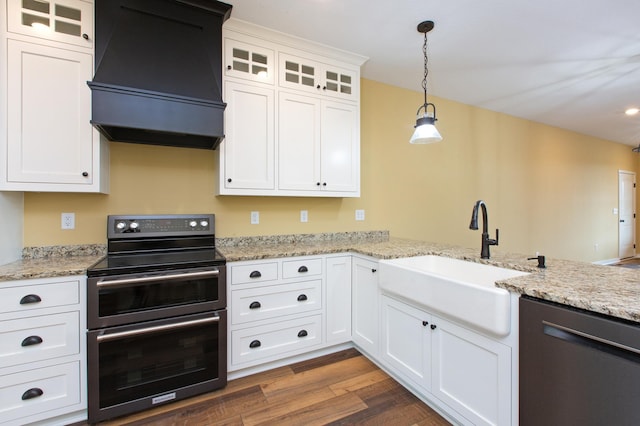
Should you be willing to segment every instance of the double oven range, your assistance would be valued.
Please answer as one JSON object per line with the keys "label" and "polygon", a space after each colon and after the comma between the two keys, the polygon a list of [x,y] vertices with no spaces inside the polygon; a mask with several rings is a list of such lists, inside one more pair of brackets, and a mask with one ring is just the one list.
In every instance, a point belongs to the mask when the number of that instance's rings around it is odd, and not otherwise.
{"label": "double oven range", "polygon": [[215,247],[215,216],[210,214],[190,215],[168,215],[108,216],[108,243],[107,256],[88,269],[87,309],[88,339],[88,415],[90,424],[226,386],[227,319],[226,304],[226,260]]}

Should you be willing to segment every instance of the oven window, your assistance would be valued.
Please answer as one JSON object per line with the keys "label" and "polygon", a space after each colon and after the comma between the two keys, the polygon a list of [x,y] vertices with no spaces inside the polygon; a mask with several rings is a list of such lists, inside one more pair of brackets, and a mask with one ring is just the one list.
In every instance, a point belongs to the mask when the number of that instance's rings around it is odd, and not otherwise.
{"label": "oven window", "polygon": [[[143,397],[158,395],[196,383],[219,378],[219,365],[220,339],[224,339],[223,321],[206,322],[187,326],[182,325],[189,319],[177,318],[174,323],[157,332],[156,322],[149,322],[147,326],[136,329],[134,335],[128,336],[127,332],[121,333],[124,337],[109,338],[98,343],[98,380],[100,400],[100,409],[131,401]],[[119,334],[116,327],[114,334]]]}
{"label": "oven window", "polygon": [[108,285],[100,287],[98,291],[99,317],[105,317],[122,314],[141,312],[155,309],[173,307],[197,303],[218,301],[218,285],[219,281],[217,276],[201,277],[190,277],[190,274],[177,274],[166,277],[159,277],[155,280],[140,283],[118,284],[119,281],[127,282],[124,280],[118,280],[110,281]]}

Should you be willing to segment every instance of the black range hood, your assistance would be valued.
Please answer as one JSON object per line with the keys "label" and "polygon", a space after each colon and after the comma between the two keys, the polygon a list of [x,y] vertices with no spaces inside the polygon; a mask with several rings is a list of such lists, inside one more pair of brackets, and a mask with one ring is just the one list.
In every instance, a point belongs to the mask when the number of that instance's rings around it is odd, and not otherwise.
{"label": "black range hood", "polygon": [[109,140],[138,143],[208,149],[215,149],[224,137],[223,124],[225,104],[221,97],[222,49],[222,25],[229,17],[233,6],[213,0],[95,0],[95,73],[93,81],[88,83],[92,91],[92,124]]}

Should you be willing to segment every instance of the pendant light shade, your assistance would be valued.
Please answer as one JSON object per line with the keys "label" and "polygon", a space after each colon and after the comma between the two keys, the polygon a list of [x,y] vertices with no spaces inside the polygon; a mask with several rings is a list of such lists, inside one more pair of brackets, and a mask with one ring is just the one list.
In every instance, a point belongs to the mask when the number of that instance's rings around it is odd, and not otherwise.
{"label": "pendant light shade", "polygon": [[422,116],[419,115],[421,109],[425,106],[422,106],[418,109],[415,130],[410,140],[410,144],[428,144],[438,142],[442,140],[442,137],[435,126],[435,106],[432,104],[426,104],[432,106],[434,110],[433,116],[425,110]]}
{"label": "pendant light shade", "polygon": [[[410,140],[410,144],[428,144],[441,141],[442,137],[435,126],[436,119],[436,109],[434,104],[427,101],[427,77],[428,73],[427,42],[427,33],[433,29],[434,25],[433,21],[424,21],[419,24],[417,28],[419,32],[424,33],[423,53],[424,57],[424,75],[422,83],[424,94],[424,104],[419,107],[416,114],[417,116],[416,121],[415,130]],[[431,106],[432,112],[428,111]]]}

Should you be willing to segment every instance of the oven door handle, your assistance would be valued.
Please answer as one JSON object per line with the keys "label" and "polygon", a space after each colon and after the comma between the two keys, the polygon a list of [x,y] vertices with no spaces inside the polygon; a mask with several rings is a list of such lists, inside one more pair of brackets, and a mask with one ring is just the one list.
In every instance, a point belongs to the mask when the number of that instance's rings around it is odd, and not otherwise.
{"label": "oven door handle", "polygon": [[101,335],[97,336],[96,338],[98,342],[103,342],[141,335],[145,334],[171,330],[214,322],[219,322],[220,318],[218,315],[213,317],[171,324],[149,327],[141,329],[132,330]]}
{"label": "oven door handle", "polygon": [[99,280],[96,284],[99,288],[106,287],[145,283],[156,281],[176,280],[177,279],[205,277],[213,277],[219,275],[219,271],[217,268],[216,270],[186,273],[157,276],[159,275],[145,277],[110,280]]}

